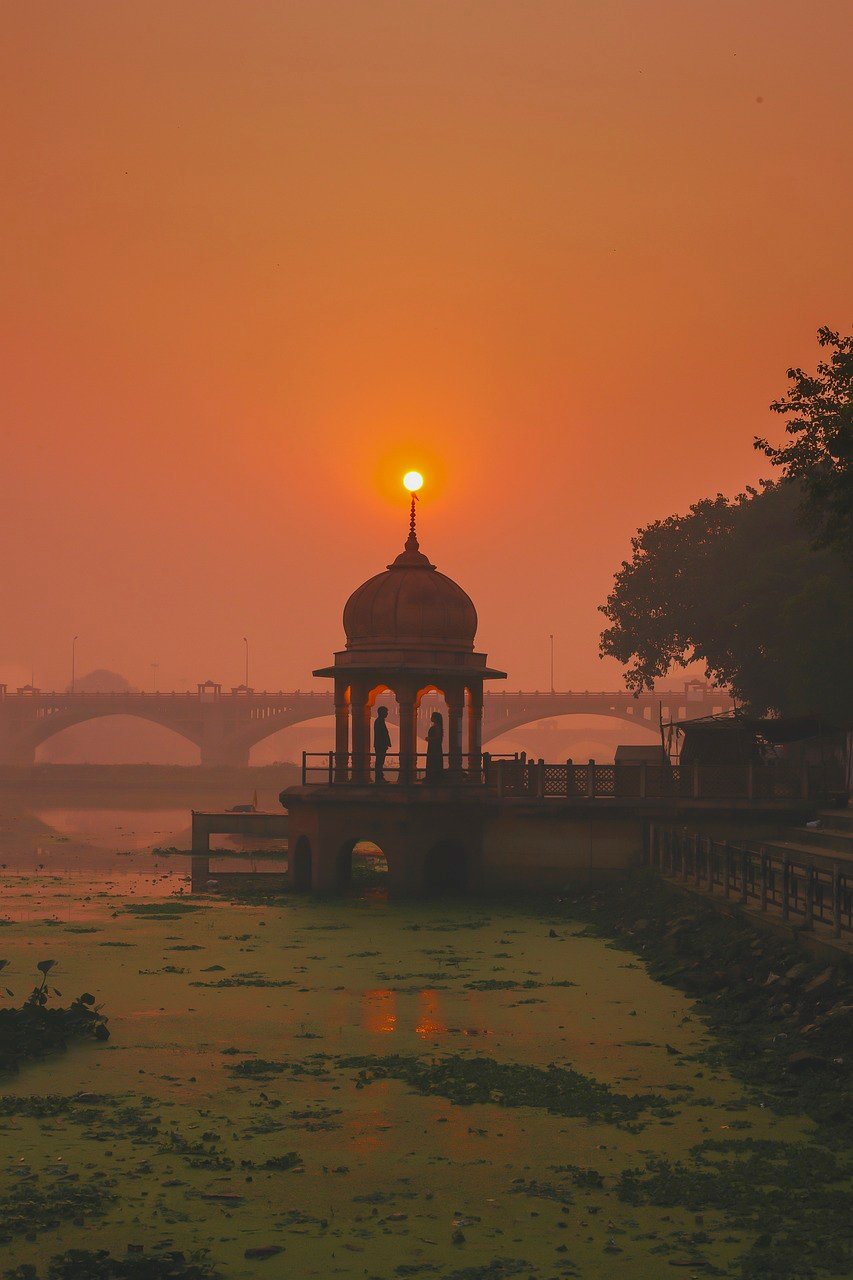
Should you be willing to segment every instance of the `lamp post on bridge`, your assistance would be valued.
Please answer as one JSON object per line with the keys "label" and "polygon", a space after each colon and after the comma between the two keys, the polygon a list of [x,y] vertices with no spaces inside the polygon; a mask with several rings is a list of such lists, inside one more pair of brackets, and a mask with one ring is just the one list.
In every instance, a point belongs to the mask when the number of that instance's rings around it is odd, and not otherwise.
{"label": "lamp post on bridge", "polygon": [[550,691],[552,695],[555,693],[554,672],[554,635],[550,633]]}
{"label": "lamp post on bridge", "polygon": [[71,671],[71,693],[75,693],[76,677],[76,643],[79,636],[75,635],[72,640]]}
{"label": "lamp post on bridge", "polygon": [[151,663],[152,670],[153,674],[153,692],[156,693],[157,691],[157,671],[160,665],[158,661],[156,661]]}
{"label": "lamp post on bridge", "polygon": [[248,639],[245,635],[243,639],[245,647],[245,678],[244,683],[247,690],[249,687],[249,643]]}

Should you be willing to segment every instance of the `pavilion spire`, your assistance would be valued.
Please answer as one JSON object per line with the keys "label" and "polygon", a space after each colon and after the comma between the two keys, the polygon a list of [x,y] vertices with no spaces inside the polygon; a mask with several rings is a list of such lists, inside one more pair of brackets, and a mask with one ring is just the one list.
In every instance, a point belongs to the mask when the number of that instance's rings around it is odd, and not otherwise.
{"label": "pavilion spire", "polygon": [[411,499],[409,527],[409,531],[405,546],[406,551],[419,551],[419,544],[416,529],[416,503],[418,499],[417,494],[413,492]]}

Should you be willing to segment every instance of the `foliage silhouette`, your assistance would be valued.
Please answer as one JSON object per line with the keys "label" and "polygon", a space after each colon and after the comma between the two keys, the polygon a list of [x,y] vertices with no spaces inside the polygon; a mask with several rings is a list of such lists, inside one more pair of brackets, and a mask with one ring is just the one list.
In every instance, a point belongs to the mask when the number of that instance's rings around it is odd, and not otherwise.
{"label": "foliage silhouette", "polygon": [[624,681],[634,691],[650,689],[674,667],[703,660],[708,678],[729,688],[736,699],[754,713],[814,714],[839,727],[853,723],[853,676],[848,658],[853,627],[853,601],[848,570],[841,556],[829,547],[815,548],[798,516],[802,490],[796,482],[786,481],[728,499],[721,495],[695,503],[686,515],[675,515],[642,528],[632,540],[633,555],[616,574],[613,589],[601,609],[611,624],[601,635],[600,652],[629,666]]}
{"label": "foliage silhouette", "polygon": [[804,512],[815,533],[817,546],[832,546],[853,565],[853,390],[853,335],[843,337],[826,326],[817,331],[820,347],[832,349],[829,359],[819,362],[815,375],[809,375],[799,368],[790,368],[787,373],[791,385],[785,397],[772,403],[771,410],[788,418],[785,430],[792,439],[777,449],[764,438],[757,438],[754,443],[786,477],[801,481],[804,498]]}

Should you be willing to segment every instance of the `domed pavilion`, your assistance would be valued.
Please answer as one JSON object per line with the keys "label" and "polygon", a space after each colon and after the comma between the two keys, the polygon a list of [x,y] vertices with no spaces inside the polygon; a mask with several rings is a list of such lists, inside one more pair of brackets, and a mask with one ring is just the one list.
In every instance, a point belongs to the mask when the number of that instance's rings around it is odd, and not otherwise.
{"label": "domed pavilion", "polygon": [[[474,651],[478,617],[473,601],[457,583],[440,571],[420,549],[416,529],[415,501],[412,497],[409,532],[403,551],[381,572],[373,576],[356,589],[347,601],[342,615],[347,647],[335,654],[334,665],[316,670],[314,675],[334,679],[336,725],[334,782],[363,785],[370,780],[371,724],[375,702],[387,690],[396,698],[399,717],[399,784],[410,785],[418,780],[416,747],[418,709],[425,694],[437,692],[443,695],[449,712],[445,745],[449,783],[481,780],[483,681],[505,678],[505,673],[488,667],[485,654]],[[463,745],[463,719],[467,711],[467,742]]]}

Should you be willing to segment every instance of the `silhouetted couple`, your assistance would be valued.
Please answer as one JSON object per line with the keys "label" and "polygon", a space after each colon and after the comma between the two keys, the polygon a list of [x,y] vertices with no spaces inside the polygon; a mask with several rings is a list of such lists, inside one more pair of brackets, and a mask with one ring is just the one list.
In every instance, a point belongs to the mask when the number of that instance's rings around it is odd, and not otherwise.
{"label": "silhouetted couple", "polygon": [[[425,781],[428,785],[442,782],[444,769],[443,746],[443,716],[437,711],[432,713],[430,727],[427,734],[427,749]],[[377,711],[374,727],[373,739],[375,762],[375,783],[385,783],[384,769],[385,759],[392,744],[387,726],[388,708],[381,705]]]}

